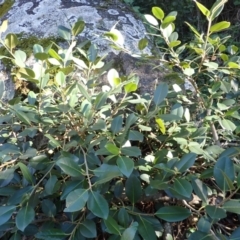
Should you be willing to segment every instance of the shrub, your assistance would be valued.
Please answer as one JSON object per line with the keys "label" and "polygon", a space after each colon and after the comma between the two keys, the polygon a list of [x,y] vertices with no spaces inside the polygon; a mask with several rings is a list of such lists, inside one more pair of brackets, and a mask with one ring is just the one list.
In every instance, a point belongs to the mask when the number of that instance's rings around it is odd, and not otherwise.
{"label": "shrub", "polygon": [[[167,15],[158,7],[153,8],[153,15],[144,15],[152,27],[159,31],[167,47],[160,60],[174,71],[166,77],[173,80],[174,84],[161,83],[157,86],[153,95],[136,93],[138,86],[138,76],[120,76],[115,69],[109,69],[103,58],[98,57],[97,50],[93,43],[88,46],[78,42],[76,37],[84,28],[84,22],[80,21],[76,22],[71,29],[60,26],[59,33],[69,43],[67,48],[57,46],[53,43],[44,48],[36,43],[33,47],[33,52],[36,62],[31,70],[25,65],[26,55],[23,50],[16,50],[16,35],[10,34],[1,42],[9,52],[14,66],[12,72],[17,78],[33,84],[34,88],[30,90],[26,96],[18,96],[7,103],[1,102],[0,128],[0,187],[1,205],[0,209],[1,239],[20,239],[24,236],[33,236],[38,239],[119,239],[123,240],[169,238],[174,237],[194,239],[212,238],[233,239],[239,235],[240,229],[233,225],[225,226],[223,220],[235,214],[239,214],[240,204],[238,194],[240,185],[239,176],[239,85],[237,77],[239,71],[238,50],[235,46],[226,46],[227,38],[222,39],[215,34],[229,27],[230,23],[220,22],[212,25],[212,21],[223,9],[223,1],[217,1],[210,10],[196,1],[197,6],[206,17],[209,24],[205,35],[199,33],[195,28],[188,24],[196,39],[182,46],[174,29],[174,23],[177,13],[173,12]],[[117,40],[122,39],[119,32],[115,29],[105,35],[117,48],[122,49]],[[166,232],[167,224],[182,221],[183,231],[177,234],[174,224],[170,232]],[[99,84],[99,76],[108,71],[108,85]],[[193,91],[185,90],[183,86],[185,79],[193,86]],[[140,51],[147,45],[147,38],[139,42]],[[6,31],[7,21],[1,25],[1,32]],[[0,88],[0,97],[5,89]],[[53,50],[53,46],[57,47],[58,51]]]}

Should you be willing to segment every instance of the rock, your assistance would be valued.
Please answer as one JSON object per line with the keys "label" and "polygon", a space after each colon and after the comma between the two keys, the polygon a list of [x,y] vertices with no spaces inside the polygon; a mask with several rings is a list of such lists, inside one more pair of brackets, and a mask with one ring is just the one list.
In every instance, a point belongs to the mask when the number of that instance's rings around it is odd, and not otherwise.
{"label": "rock", "polygon": [[5,0],[0,0],[0,5],[2,5],[3,4]]}
{"label": "rock", "polygon": [[[8,19],[8,30],[3,34],[3,38],[8,33],[22,33],[36,36],[40,38],[47,38],[51,36],[57,36],[58,30],[58,26],[61,25],[68,27],[79,19],[84,20],[86,26],[80,37],[83,39],[88,39],[93,43],[97,44],[101,55],[107,54],[111,53],[111,57],[117,61],[123,63],[121,67],[125,73],[134,72],[136,69],[138,59],[131,58],[130,54],[140,54],[138,47],[138,43],[141,38],[145,37],[146,33],[145,27],[141,21],[137,19],[131,10],[124,4],[116,0],[107,0],[105,1],[99,0],[33,0],[29,1],[23,0],[16,0],[11,8],[1,20]],[[124,46],[127,50],[128,54],[119,54],[119,52],[109,47],[109,42],[105,40],[102,36],[105,32],[109,31],[114,25],[121,32],[124,38]],[[144,86],[154,84],[154,80],[158,77],[161,77],[161,73],[155,71],[155,77],[148,69],[148,73],[142,74],[139,71],[140,83],[144,80]],[[151,50],[148,48],[143,52],[146,54],[151,54]]]}

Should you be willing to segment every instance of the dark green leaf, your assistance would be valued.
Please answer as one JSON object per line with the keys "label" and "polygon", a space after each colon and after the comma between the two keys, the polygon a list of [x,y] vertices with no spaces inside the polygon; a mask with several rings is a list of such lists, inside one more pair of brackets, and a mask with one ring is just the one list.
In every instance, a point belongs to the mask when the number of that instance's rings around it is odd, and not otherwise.
{"label": "dark green leaf", "polygon": [[119,226],[114,218],[110,216],[107,216],[109,217],[105,220],[104,221],[105,224],[108,230],[108,232],[112,234],[121,235],[121,233],[119,227]]}
{"label": "dark green leaf", "polygon": [[185,154],[178,162],[177,161],[174,167],[178,169],[178,171],[183,172],[184,172],[190,168],[192,165],[193,167],[194,161],[195,163],[196,157],[197,155],[194,153],[187,153],[189,154]]}
{"label": "dark green leaf", "polygon": [[133,113],[131,114],[129,114],[126,120],[125,129],[131,128],[129,127],[134,124],[138,119],[138,117]]}
{"label": "dark green leaf", "polygon": [[128,198],[133,204],[137,202],[140,198],[142,194],[142,189],[140,180],[134,175],[131,175],[127,180],[125,184],[126,194]]}
{"label": "dark green leaf", "polygon": [[193,189],[196,195],[202,200],[204,204],[207,204],[208,202],[208,192],[207,187],[202,181],[198,179],[194,179],[193,181],[192,179],[192,183]]}
{"label": "dark green leaf", "polygon": [[121,172],[127,177],[129,177],[131,174],[134,168],[134,163],[133,159],[127,158],[129,157],[119,156],[117,160],[117,164]]}
{"label": "dark green leaf", "polygon": [[229,240],[239,240],[240,232],[240,227],[239,227],[235,230],[234,231],[230,237],[229,236]]}
{"label": "dark green leaf", "polygon": [[225,203],[224,204],[222,207],[224,209],[229,212],[236,213],[236,214],[240,214],[240,201],[236,200],[230,200]]}
{"label": "dark green leaf", "polygon": [[157,239],[154,228],[153,228],[151,224],[142,218],[140,218],[138,222],[139,224],[138,231],[140,235],[141,235],[143,239],[156,240],[157,240]]}
{"label": "dark green leaf", "polygon": [[52,195],[55,191],[55,189],[54,189],[56,184],[58,180],[56,176],[54,175],[52,175],[48,180],[45,185],[45,191],[48,195]]}
{"label": "dark green leaf", "polygon": [[62,170],[64,173],[73,177],[82,177],[83,172],[82,168],[71,158],[65,157],[61,157],[63,158],[58,159],[56,163]]}
{"label": "dark green leaf", "polygon": [[106,92],[103,92],[99,93],[96,99],[94,105],[95,103],[95,109],[99,110],[106,102],[106,101],[108,97],[108,93]]}
{"label": "dark green leaf", "polygon": [[209,232],[211,228],[211,224],[206,217],[201,217],[197,224],[198,230],[205,233],[209,233]]}
{"label": "dark green leaf", "polygon": [[56,206],[52,201],[48,199],[44,199],[42,202],[42,210],[45,215],[49,217],[53,217],[55,216],[57,211]]}
{"label": "dark green leaf", "polygon": [[219,220],[226,217],[227,215],[226,216],[226,211],[223,209],[215,206],[209,205],[207,207],[206,205],[206,209],[205,207],[207,213],[211,219],[214,219]]}
{"label": "dark green leaf", "polygon": [[233,161],[228,157],[222,157],[218,159],[214,167],[214,177],[218,185],[223,191],[227,191],[231,189],[232,189],[232,181],[234,181],[235,177],[235,171]]}
{"label": "dark green leaf", "polygon": [[178,206],[167,206],[159,209],[155,214],[158,217],[166,221],[171,222],[176,222],[181,221],[187,218],[191,215],[191,213],[188,209]]}
{"label": "dark green leaf", "polygon": [[24,177],[29,183],[33,184],[33,179],[32,175],[29,170],[27,166],[24,164],[20,162],[19,161],[18,165],[20,168]]}
{"label": "dark green leaf", "polygon": [[121,150],[121,152],[123,155],[137,157],[141,155],[141,149],[140,151],[139,147],[123,147]]}
{"label": "dark green leaf", "polygon": [[76,212],[82,209],[85,205],[87,201],[89,196],[88,191],[89,190],[83,189],[75,189],[74,191],[70,192],[66,199],[66,209],[65,207],[64,212]]}
{"label": "dark green leaf", "polygon": [[48,229],[43,231],[39,231],[35,236],[37,239],[50,240],[61,240],[66,238],[67,236],[67,234],[62,231],[62,230],[54,228],[50,228],[52,229]]}
{"label": "dark green leaf", "polygon": [[178,178],[174,180],[173,188],[175,191],[176,192],[180,195],[187,199],[190,199],[192,192],[192,187],[190,183],[186,180],[184,179],[180,179]]}
{"label": "dark green leaf", "polygon": [[154,93],[154,97],[153,100],[156,105],[160,105],[167,95],[168,93],[168,85],[165,83],[160,83],[156,89]]}
{"label": "dark green leaf", "polygon": [[84,222],[81,223],[80,227],[80,231],[83,236],[87,238],[96,238],[97,235],[96,226],[95,222],[91,220],[87,219],[85,219]]}
{"label": "dark green leaf", "polygon": [[27,206],[22,207],[17,214],[16,219],[16,225],[19,230],[24,231],[25,228],[34,220],[35,216],[35,214],[34,210],[31,206],[27,205]]}
{"label": "dark green leaf", "polygon": [[122,127],[123,119],[121,115],[118,116],[114,118],[113,119],[111,125],[111,131],[115,134],[121,131]]}
{"label": "dark green leaf", "polygon": [[65,27],[66,26],[59,26],[58,28],[58,32],[59,36],[68,41],[72,40],[71,39],[71,31],[70,29]]}
{"label": "dark green leaf", "polygon": [[97,55],[97,48],[95,44],[91,44],[91,45],[87,53],[88,58],[90,62],[95,62]]}
{"label": "dark green leaf", "polygon": [[109,207],[107,202],[103,196],[97,192],[92,191],[92,192],[89,193],[89,198],[87,202],[87,206],[90,211],[92,211],[93,214],[101,218],[106,219],[108,218],[109,212]]}
{"label": "dark green leaf", "polygon": [[121,208],[118,213],[118,221],[121,225],[125,227],[129,226],[130,218],[129,214],[128,213],[125,208]]}

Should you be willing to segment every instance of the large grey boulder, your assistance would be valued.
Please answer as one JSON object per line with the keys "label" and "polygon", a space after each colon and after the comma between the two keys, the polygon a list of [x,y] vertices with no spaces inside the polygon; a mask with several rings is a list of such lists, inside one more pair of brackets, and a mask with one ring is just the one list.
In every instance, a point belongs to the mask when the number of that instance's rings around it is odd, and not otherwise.
{"label": "large grey boulder", "polygon": [[[137,59],[134,60],[128,57],[133,54],[136,55],[140,54],[138,47],[138,43],[140,39],[146,36],[146,30],[141,20],[137,19],[136,17],[126,5],[116,0],[47,0],[33,0],[29,1],[25,0],[16,0],[12,7],[1,20],[8,19],[8,30],[3,34],[3,38],[8,33],[22,33],[37,36],[41,38],[45,38],[57,35],[59,24],[68,27],[79,19],[85,20],[86,26],[80,36],[84,39],[89,39],[98,46],[101,54],[111,53],[113,60],[117,55],[117,61],[125,63],[119,68],[123,74],[128,74],[130,71],[133,72],[137,65],[136,63]],[[109,47],[109,42],[103,38],[103,34],[114,26],[121,32],[124,38],[124,47],[128,53],[126,54],[119,55],[119,52]],[[140,75],[140,85],[142,80],[146,88],[146,84],[153,85],[156,78],[160,78],[162,74],[157,71],[150,73],[149,69],[147,74]],[[143,53],[151,54],[151,51],[148,47]],[[123,56],[120,61],[119,57]],[[129,64],[125,62],[129,60]]]}

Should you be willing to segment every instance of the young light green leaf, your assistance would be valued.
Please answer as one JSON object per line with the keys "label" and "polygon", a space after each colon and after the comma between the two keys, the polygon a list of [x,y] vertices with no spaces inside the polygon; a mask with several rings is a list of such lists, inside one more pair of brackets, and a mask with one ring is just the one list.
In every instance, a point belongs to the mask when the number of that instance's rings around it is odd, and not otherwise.
{"label": "young light green leaf", "polygon": [[23,68],[25,67],[25,62],[27,57],[26,53],[20,50],[16,50],[18,51],[15,51],[14,55],[15,59],[15,62],[18,67]]}
{"label": "young light green leaf", "polygon": [[109,212],[109,207],[107,202],[103,196],[100,193],[93,191],[89,193],[89,197],[87,202],[87,206],[90,211],[92,211],[93,214],[101,218],[106,219],[108,218]]}
{"label": "young light green leaf", "polygon": [[19,230],[24,231],[27,226],[33,221],[35,217],[35,213],[33,208],[30,206],[29,205],[22,207],[18,212],[16,218],[16,225]]}
{"label": "young light green leaf", "polygon": [[154,120],[156,121],[156,122],[159,128],[159,129],[162,133],[163,134],[167,133],[166,132],[166,129],[164,123],[164,121],[162,119],[158,118]]}
{"label": "young light green leaf", "polygon": [[155,17],[160,20],[163,20],[164,18],[164,13],[162,9],[158,7],[153,7],[152,10],[152,12],[154,16]]}
{"label": "young light green leaf", "polygon": [[210,17],[212,21],[221,13],[224,7],[224,4],[229,0],[217,0],[213,5],[211,9],[210,8],[211,16],[212,17]]}
{"label": "young light green leaf", "polygon": [[75,22],[72,27],[72,34],[73,36],[77,36],[79,34],[84,30],[85,26],[85,22],[81,20],[80,20],[76,22]]}
{"label": "young light green leaf", "polygon": [[137,84],[135,83],[129,83],[124,86],[125,93],[128,93],[133,92],[137,90]]}
{"label": "young light green leaf", "polygon": [[121,79],[119,77],[119,73],[113,68],[109,70],[107,76],[108,81],[111,86],[111,87],[115,87],[119,85],[121,83]]}
{"label": "young light green leaf", "polygon": [[231,23],[230,25],[230,22],[224,21],[217,23],[212,26],[211,25],[210,32],[212,33],[221,31],[226,29],[230,27]]}
{"label": "young light green leaf", "polygon": [[104,147],[112,154],[115,155],[119,155],[120,151],[121,150],[117,147],[115,147],[117,146],[111,143],[107,143]]}
{"label": "young light green leaf", "polygon": [[233,132],[236,128],[237,126],[231,121],[227,119],[220,119],[219,122],[222,128],[231,132]]}
{"label": "young light green leaf", "polygon": [[8,27],[8,20],[4,20],[2,23],[1,28],[0,26],[0,31],[1,33],[6,31]]}
{"label": "young light green leaf", "polygon": [[58,85],[58,86],[63,87],[65,86],[66,82],[66,78],[65,74],[61,71],[60,71],[56,74],[55,78],[56,82]]}
{"label": "young light green leaf", "polygon": [[191,214],[190,210],[179,206],[165,206],[167,207],[162,207],[154,214],[158,217],[168,222],[176,222],[181,221],[189,217]]}
{"label": "young light green leaf", "polygon": [[11,33],[10,34],[6,34],[8,35],[6,36],[4,41],[6,46],[12,51],[12,49],[16,47],[18,43],[18,40],[16,35]]}
{"label": "young light green leaf", "polygon": [[142,38],[138,43],[138,49],[142,51],[142,50],[146,48],[148,44],[148,42],[147,38]]}
{"label": "young light green leaf", "polygon": [[195,2],[197,6],[199,9],[203,14],[204,15],[208,18],[210,15],[210,11],[203,5],[195,0]]}

